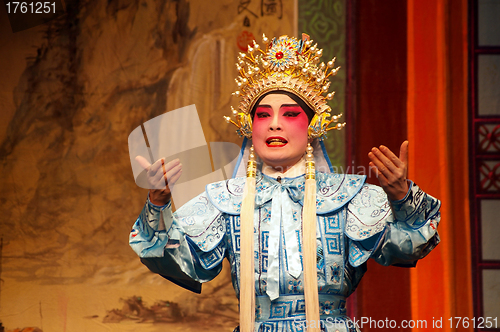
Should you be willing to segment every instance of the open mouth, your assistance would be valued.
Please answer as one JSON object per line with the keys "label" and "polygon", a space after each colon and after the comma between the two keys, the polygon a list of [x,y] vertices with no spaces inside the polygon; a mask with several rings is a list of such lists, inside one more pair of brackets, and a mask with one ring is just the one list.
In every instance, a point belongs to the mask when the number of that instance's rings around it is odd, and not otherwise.
{"label": "open mouth", "polygon": [[266,140],[266,145],[269,147],[281,147],[287,144],[288,142],[288,141],[281,137],[271,137]]}

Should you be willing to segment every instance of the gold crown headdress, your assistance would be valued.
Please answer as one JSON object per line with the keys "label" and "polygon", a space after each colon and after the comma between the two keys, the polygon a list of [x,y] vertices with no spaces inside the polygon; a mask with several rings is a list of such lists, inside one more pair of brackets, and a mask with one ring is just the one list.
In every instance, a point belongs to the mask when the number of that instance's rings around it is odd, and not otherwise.
{"label": "gold crown headdress", "polygon": [[[231,107],[235,121],[228,116],[224,117],[227,122],[235,125],[239,136],[252,137],[252,124],[251,111],[258,99],[268,92],[278,90],[287,91],[293,93],[303,100],[315,113],[309,125],[308,136],[312,139],[316,138],[325,139],[327,131],[334,129],[342,129],[346,123],[337,123],[342,114],[331,116],[331,108],[327,105],[327,101],[332,99],[335,92],[327,93],[330,86],[329,77],[336,75],[340,67],[334,68],[335,57],[326,64],[323,62],[318,64],[323,51],[314,44],[307,34],[303,34],[300,41],[293,37],[282,36],[271,41],[263,34],[264,50],[253,40],[253,46],[249,45],[247,53],[240,53],[236,65],[240,75],[236,80],[239,90],[232,94],[241,98],[238,110]],[[329,127],[332,123],[336,125]]]}

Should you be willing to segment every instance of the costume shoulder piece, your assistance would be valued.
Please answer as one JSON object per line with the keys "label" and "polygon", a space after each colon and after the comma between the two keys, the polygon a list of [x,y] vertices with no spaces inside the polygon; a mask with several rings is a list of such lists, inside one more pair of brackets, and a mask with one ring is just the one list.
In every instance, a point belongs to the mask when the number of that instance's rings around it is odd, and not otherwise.
{"label": "costume shoulder piece", "polygon": [[328,174],[319,172],[316,174],[317,188],[317,214],[327,214],[339,209],[352,200],[361,189],[367,176],[348,174]]}
{"label": "costume shoulder piece", "polygon": [[362,188],[357,196],[352,199],[348,207],[348,211],[346,225],[346,235],[353,240],[365,240],[383,231],[387,222],[393,222],[392,210],[386,194],[381,187],[365,184]]}
{"label": "costume shoulder piece", "polygon": [[220,211],[228,214],[235,215],[240,215],[241,204],[243,196],[243,191],[245,183],[245,178],[234,178],[229,180],[212,183],[206,186],[206,193],[212,204]]}

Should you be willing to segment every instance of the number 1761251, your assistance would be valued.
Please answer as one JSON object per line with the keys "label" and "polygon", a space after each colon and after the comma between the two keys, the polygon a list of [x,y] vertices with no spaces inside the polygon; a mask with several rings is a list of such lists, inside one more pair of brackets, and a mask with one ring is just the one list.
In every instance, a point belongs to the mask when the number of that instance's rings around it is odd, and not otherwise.
{"label": "number 1761251", "polygon": [[26,13],[35,14],[47,14],[56,12],[56,2],[7,2],[6,5],[8,14],[13,14],[17,13],[28,14]]}

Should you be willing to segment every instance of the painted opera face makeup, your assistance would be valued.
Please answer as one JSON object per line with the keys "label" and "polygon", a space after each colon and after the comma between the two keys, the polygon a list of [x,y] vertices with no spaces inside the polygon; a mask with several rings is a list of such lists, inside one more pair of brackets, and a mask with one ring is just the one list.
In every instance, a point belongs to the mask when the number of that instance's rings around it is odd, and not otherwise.
{"label": "painted opera face makeup", "polygon": [[263,98],[256,108],[255,114],[253,120],[252,141],[256,154],[268,165],[273,167],[279,171],[284,172],[300,160],[304,154],[308,143],[308,127],[309,121],[305,112],[295,101],[285,94],[269,94]]}

